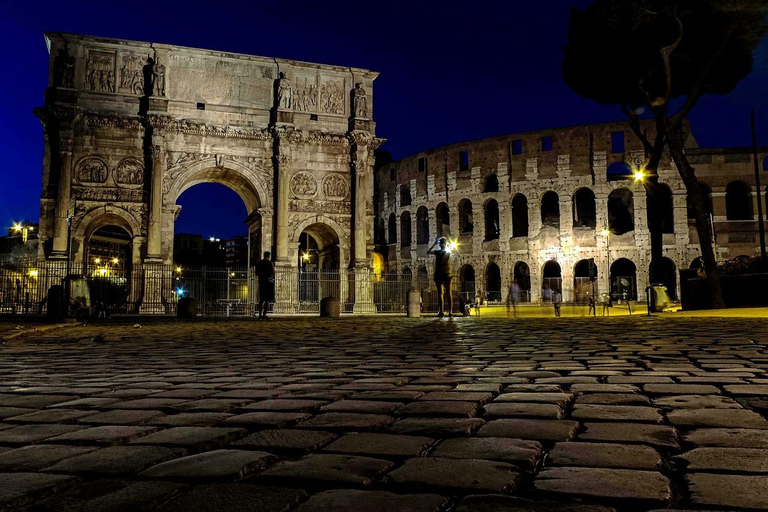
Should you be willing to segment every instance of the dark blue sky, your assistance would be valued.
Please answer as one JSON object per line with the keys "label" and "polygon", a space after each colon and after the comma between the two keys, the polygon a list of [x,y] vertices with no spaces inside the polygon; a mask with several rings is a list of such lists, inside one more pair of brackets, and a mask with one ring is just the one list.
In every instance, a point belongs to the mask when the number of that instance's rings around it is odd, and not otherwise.
{"label": "dark blue sky", "polygon": [[[42,103],[47,74],[47,54],[42,35],[44,31],[60,31],[167,43],[373,69],[381,73],[375,84],[375,117],[378,135],[389,140],[384,147],[397,158],[434,146],[512,132],[621,119],[618,109],[599,106],[572,93],[563,83],[559,72],[571,6],[588,6],[589,0],[510,1],[498,2],[393,1],[381,2],[223,1],[110,2],[89,0],[77,2],[3,2],[0,6],[0,46],[3,50],[0,121],[0,222],[38,218],[43,145],[40,124],[30,111]],[[765,40],[756,53],[755,70],[729,96],[706,98],[690,116],[695,135],[702,146],[749,146],[749,108],[757,108],[759,143],[768,145],[768,45]],[[232,195],[201,184],[181,196],[182,211],[176,230],[226,236],[243,231],[242,216],[231,208],[214,209],[215,203],[231,200]]]}

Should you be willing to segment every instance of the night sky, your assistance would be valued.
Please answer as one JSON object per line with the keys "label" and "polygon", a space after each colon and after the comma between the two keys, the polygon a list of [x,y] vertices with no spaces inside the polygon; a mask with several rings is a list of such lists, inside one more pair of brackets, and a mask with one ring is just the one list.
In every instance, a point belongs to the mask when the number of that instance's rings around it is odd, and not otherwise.
{"label": "night sky", "polygon": [[[384,146],[396,159],[435,146],[507,133],[622,119],[617,108],[599,106],[572,93],[562,82],[560,68],[571,6],[586,7],[590,0],[521,2],[446,2],[377,2],[225,1],[108,2],[91,0],[76,2],[3,2],[0,6],[0,46],[3,50],[0,121],[0,222],[38,218],[43,145],[41,128],[31,109],[42,104],[48,59],[43,37],[45,31],[69,32],[164,43],[372,69],[381,73],[374,85],[376,134],[389,140]],[[768,44],[765,40],[755,55],[755,69],[728,97],[706,97],[690,116],[694,133],[701,146],[750,146],[749,108],[757,109],[759,144],[768,145]],[[176,231],[227,237],[244,231],[245,208],[235,194],[221,186],[200,185],[185,192],[178,202],[183,206]]]}

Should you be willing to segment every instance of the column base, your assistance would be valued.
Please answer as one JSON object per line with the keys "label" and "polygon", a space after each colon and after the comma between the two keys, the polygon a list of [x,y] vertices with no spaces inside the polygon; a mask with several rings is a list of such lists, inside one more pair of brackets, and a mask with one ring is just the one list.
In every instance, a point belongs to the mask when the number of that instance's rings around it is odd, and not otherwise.
{"label": "column base", "polygon": [[60,261],[61,260],[65,260],[69,257],[67,251],[52,251],[48,257],[47,259]]}

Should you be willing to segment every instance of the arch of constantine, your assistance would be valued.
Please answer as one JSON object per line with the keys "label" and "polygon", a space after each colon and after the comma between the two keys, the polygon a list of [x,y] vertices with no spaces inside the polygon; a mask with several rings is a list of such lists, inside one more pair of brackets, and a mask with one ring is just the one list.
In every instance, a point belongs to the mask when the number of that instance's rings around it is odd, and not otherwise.
{"label": "arch of constantine", "polygon": [[[50,57],[45,106],[35,112],[43,123],[45,143],[39,258],[51,262],[66,261],[75,266],[88,265],[87,246],[104,226],[123,230],[130,243],[129,262],[144,273],[142,290],[134,290],[141,311],[163,313],[170,293],[158,278],[173,261],[174,222],[181,208],[175,202],[186,189],[203,182],[223,183],[242,198],[248,212],[247,224],[255,255],[270,249],[278,269],[296,269],[299,265],[298,241],[303,232],[313,237],[321,249],[335,248],[334,267],[349,276],[342,279],[342,300],[354,305],[354,312],[369,312],[373,308],[369,279],[373,246],[373,152],[384,140],[376,138],[373,117],[373,82],[378,73],[363,69],[324,65],[152,43],[54,33],[46,34]],[[289,297],[282,300],[278,292],[276,311],[290,311]]]}

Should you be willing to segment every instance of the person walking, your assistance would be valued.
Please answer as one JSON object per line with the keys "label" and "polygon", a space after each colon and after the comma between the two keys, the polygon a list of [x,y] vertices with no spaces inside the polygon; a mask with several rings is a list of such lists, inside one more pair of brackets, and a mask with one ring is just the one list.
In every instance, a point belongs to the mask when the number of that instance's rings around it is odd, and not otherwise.
{"label": "person walking", "polygon": [[596,316],[596,305],[595,298],[593,294],[589,294],[589,308],[587,316]]}
{"label": "person walking", "polygon": [[555,317],[561,317],[561,311],[562,295],[558,289],[554,289],[552,292],[552,299],[554,307]]}
{"label": "person walking", "polygon": [[256,271],[258,278],[259,293],[258,312],[258,320],[269,320],[267,313],[270,302],[274,302],[275,295],[274,278],[274,267],[271,258],[271,252],[264,252],[263,259],[258,262],[256,266]]}
{"label": "person walking", "polygon": [[[447,239],[444,237],[439,237],[436,241],[429,249],[427,253],[435,255],[435,261],[434,280],[437,288],[439,309],[438,317],[444,317],[447,309],[447,316],[452,317],[452,311],[453,299],[451,285],[450,253],[447,249]],[[447,308],[445,302],[445,295],[448,294],[448,303]]]}
{"label": "person walking", "polygon": [[513,281],[508,292],[507,301],[507,315],[509,318],[510,308],[511,304],[513,315],[515,317],[517,317],[517,305],[519,301],[520,292],[520,288],[517,282]]}

